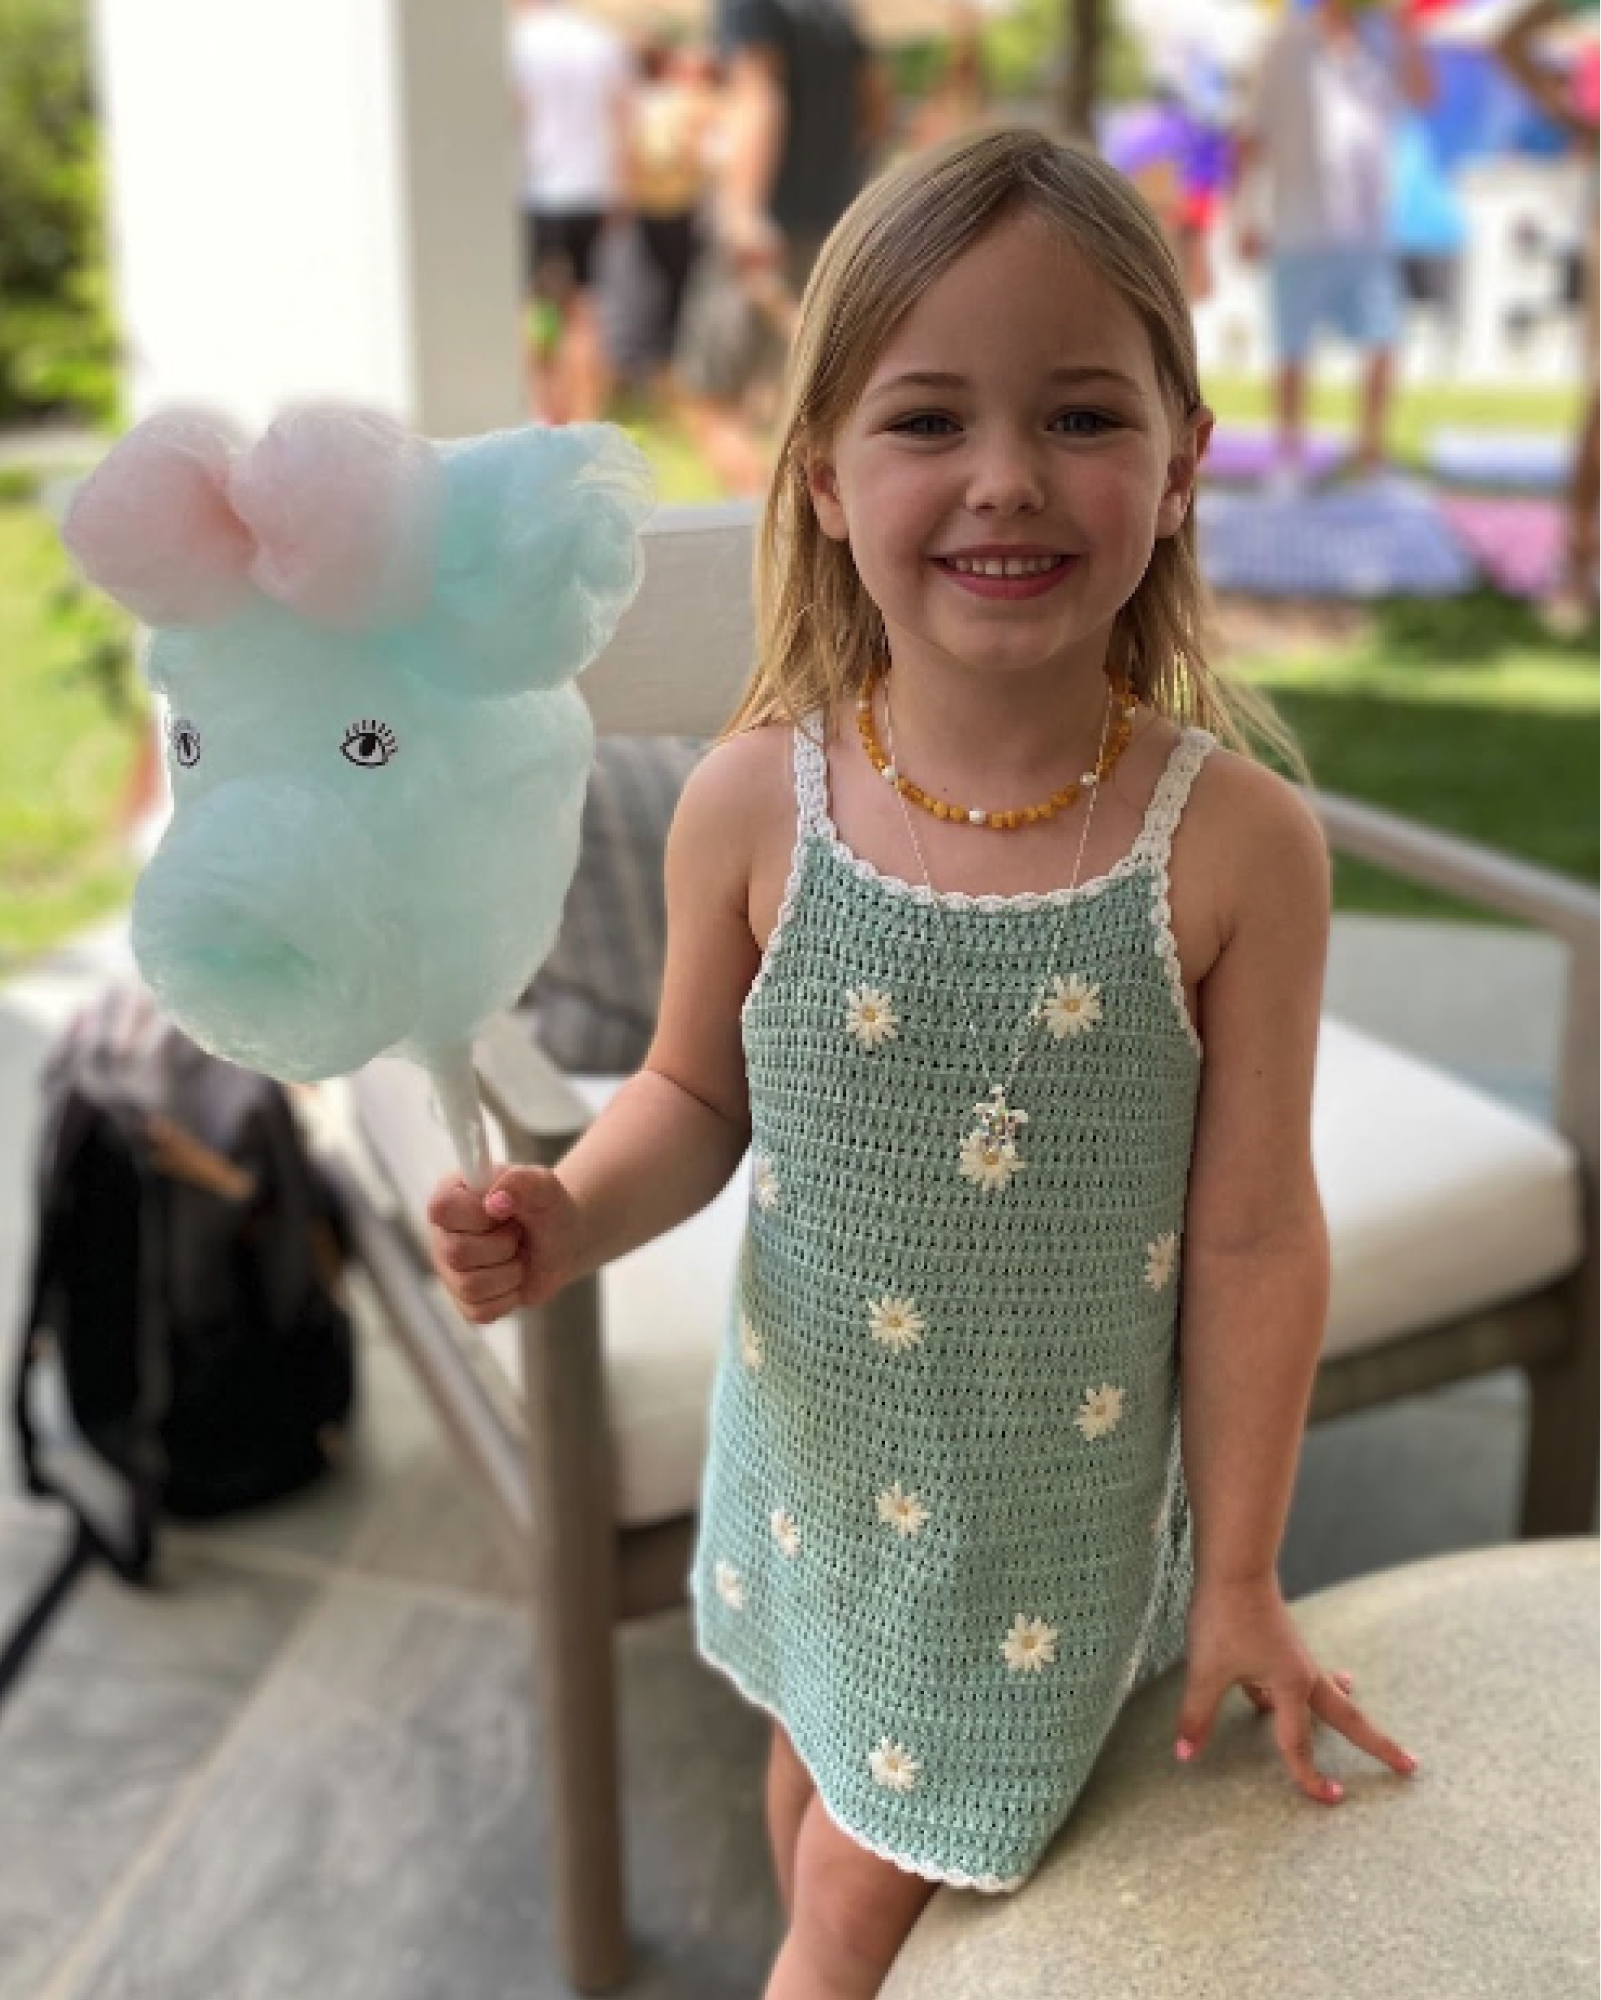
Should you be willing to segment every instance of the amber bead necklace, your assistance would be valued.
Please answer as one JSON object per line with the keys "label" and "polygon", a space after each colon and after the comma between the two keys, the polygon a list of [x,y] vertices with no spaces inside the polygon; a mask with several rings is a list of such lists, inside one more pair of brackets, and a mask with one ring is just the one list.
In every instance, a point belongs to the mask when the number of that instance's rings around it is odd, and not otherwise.
{"label": "amber bead necklace", "polygon": [[1128,684],[1108,676],[1113,699],[1113,720],[1095,768],[1037,805],[1001,810],[964,807],[931,795],[906,776],[879,744],[873,720],[873,691],[887,677],[882,670],[871,678],[857,699],[858,728],[867,757],[875,769],[908,802],[945,821],[1007,831],[1044,821],[1073,807],[1086,789],[1105,783],[1131,740],[1137,707]]}

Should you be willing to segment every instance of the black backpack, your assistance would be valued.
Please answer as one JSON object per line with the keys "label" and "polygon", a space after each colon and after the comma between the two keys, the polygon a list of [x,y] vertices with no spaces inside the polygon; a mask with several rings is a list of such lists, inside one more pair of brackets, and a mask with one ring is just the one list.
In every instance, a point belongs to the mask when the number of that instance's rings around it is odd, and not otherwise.
{"label": "black backpack", "polygon": [[[67,1502],[78,1522],[71,1574],[97,1553],[134,1582],[149,1570],[158,1516],[208,1517],[269,1500],[313,1481],[337,1454],[355,1390],[352,1325],[334,1290],[346,1236],[332,1187],[311,1161],[286,1093],[278,1083],[209,1056],[159,1016],[142,986],[114,986],[73,1020],[45,1061],[37,1185],[38,1231],[13,1406],[28,1490]],[[189,1134],[220,1167],[226,1190],[176,1175],[152,1135],[154,1116]],[[51,1586],[64,1597],[70,1574]]]}

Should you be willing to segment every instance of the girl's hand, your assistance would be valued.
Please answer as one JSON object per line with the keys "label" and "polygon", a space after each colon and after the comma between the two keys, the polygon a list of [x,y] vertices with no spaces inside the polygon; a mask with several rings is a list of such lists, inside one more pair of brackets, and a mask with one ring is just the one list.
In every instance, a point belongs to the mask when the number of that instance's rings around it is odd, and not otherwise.
{"label": "girl's hand", "polygon": [[485,1325],[524,1306],[544,1303],[570,1281],[576,1266],[580,1224],[576,1204],[556,1173],[546,1168],[505,1168],[482,1196],[470,1189],[458,1174],[440,1181],[429,1203],[430,1255],[435,1269],[465,1319]]}
{"label": "girl's hand", "polygon": [[1260,1712],[1273,1714],[1279,1751],[1294,1781],[1311,1799],[1332,1804],[1343,1798],[1343,1787],[1321,1775],[1314,1764],[1312,1718],[1317,1717],[1401,1775],[1412,1775],[1419,1762],[1372,1724],[1350,1698],[1349,1674],[1325,1675],[1306,1651],[1274,1578],[1257,1583],[1196,1586],[1189,1611],[1187,1680],[1179,1713],[1176,1755],[1187,1762],[1203,1751],[1218,1706],[1229,1688],[1239,1683]]}

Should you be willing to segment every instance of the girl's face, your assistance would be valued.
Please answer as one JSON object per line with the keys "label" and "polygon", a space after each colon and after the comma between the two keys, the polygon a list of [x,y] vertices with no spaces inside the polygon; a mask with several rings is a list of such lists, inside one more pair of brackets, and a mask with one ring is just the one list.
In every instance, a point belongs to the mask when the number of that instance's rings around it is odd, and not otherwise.
{"label": "girl's face", "polygon": [[1211,424],[1209,411],[1181,423],[1166,409],[1146,333],[1136,314],[1047,223],[1027,214],[997,225],[954,263],[907,313],[876,362],[859,402],[827,449],[808,461],[808,485],[820,527],[848,545],[863,585],[880,608],[896,662],[927,659],[987,673],[1100,669],[1115,617],[1140,583],[1157,540],[1180,527]]}

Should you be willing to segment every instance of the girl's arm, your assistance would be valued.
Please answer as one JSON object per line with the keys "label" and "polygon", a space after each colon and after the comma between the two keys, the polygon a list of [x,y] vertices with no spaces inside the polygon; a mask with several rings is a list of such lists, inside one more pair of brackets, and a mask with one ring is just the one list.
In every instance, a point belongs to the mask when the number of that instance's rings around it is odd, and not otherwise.
{"label": "girl's arm", "polygon": [[1214,880],[1226,886],[1222,951],[1199,989],[1206,1057],[1186,1214],[1180,1344],[1183,1455],[1195,1522],[1196,1579],[1187,1622],[1187,1676],[1177,1719],[1176,1756],[1187,1762],[1204,1748],[1222,1697],[1236,1684],[1273,1720],[1280,1756],[1301,1791],[1319,1803],[1336,1804],[1344,1792],[1317,1768],[1315,1718],[1400,1774],[1413,1774],[1418,1762],[1355,1705],[1348,1677],[1324,1674],[1299,1637],[1280,1590],[1276,1566],[1323,1335],[1328,1289],[1328,1246],[1310,1155],[1312,1080],[1329,917],[1330,873],[1323,837],[1307,805],[1286,783],[1260,768],[1230,757],[1214,775],[1226,786]]}
{"label": "girl's arm", "polygon": [[708,1204],[727,1183],[747,1149],[751,1132],[739,1013],[760,961],[747,910],[754,823],[749,780],[761,764],[743,738],[713,749],[692,772],[681,796],[666,845],[667,948],[656,1032],[641,1071],[622,1088],[555,1170],[576,1204],[580,1223],[574,1276],[582,1275],[671,1229]]}
{"label": "girl's arm", "polygon": [[1309,808],[1288,784],[1262,769],[1232,758],[1218,774],[1233,792],[1215,880],[1230,886],[1224,946],[1198,993],[1205,1057],[1183,1238],[1180,1367],[1183,1455],[1194,1515],[1197,1588],[1274,1580],[1324,1328],[1329,1282],[1328,1244],[1310,1153],[1312,1085],[1330,910],[1330,869],[1322,834]]}
{"label": "girl's arm", "polygon": [[640,1072],[626,1083],[557,1166],[504,1168],[485,1196],[469,1190],[457,1175],[442,1180],[429,1203],[430,1251],[437,1272],[466,1318],[484,1325],[521,1306],[541,1304],[570,1283],[675,1227],[709,1203],[727,1183],[748,1146],[750,1125],[739,1012],[760,960],[747,907],[761,801],[773,798],[769,751],[750,735],[713,749],[689,777],[669,834],[665,861],[668,940],[656,1035]]}

